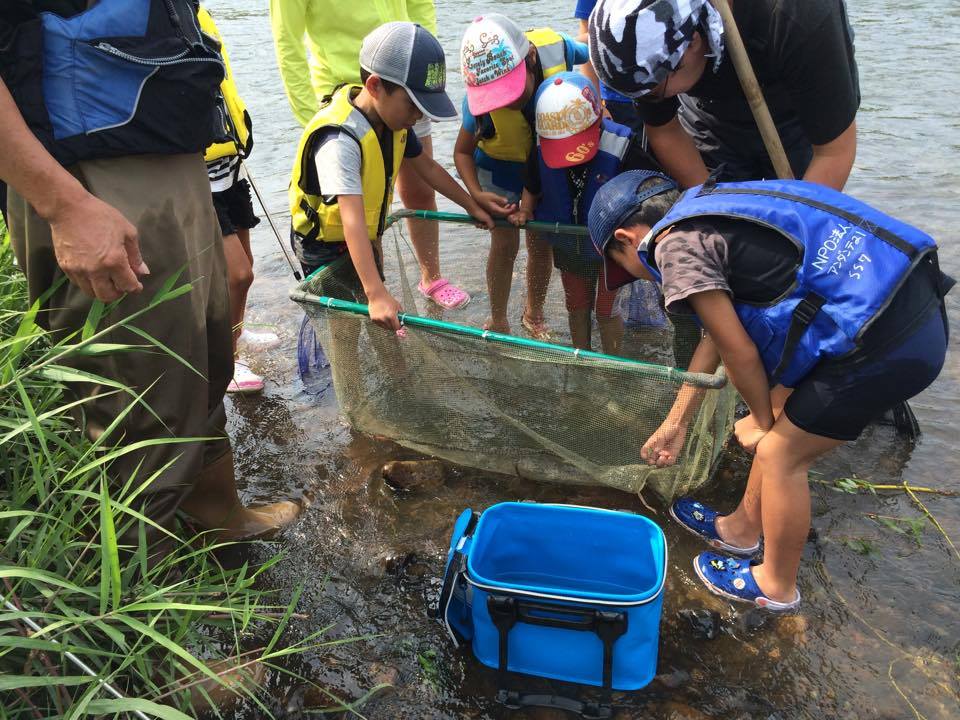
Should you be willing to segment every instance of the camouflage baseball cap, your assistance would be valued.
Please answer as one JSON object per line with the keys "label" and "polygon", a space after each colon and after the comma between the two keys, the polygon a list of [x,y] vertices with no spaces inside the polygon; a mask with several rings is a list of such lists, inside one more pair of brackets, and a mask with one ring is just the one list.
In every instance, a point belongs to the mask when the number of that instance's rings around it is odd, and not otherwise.
{"label": "camouflage baseball cap", "polygon": [[696,32],[701,33],[708,47],[708,56],[714,58],[714,71],[718,67],[723,53],[723,27],[719,14],[707,0],[599,0],[590,16],[588,26],[590,58],[601,82],[627,97],[636,98],[647,94],[663,82],[669,74],[677,69]]}

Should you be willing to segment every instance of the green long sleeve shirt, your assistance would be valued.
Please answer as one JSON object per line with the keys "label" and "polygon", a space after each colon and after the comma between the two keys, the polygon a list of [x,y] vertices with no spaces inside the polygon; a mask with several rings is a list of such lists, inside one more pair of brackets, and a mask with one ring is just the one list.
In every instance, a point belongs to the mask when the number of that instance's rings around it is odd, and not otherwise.
{"label": "green long sleeve shirt", "polygon": [[410,21],[418,23],[436,35],[436,12],[433,0],[357,0],[342,2],[334,0],[270,0],[271,21],[278,64],[293,113],[301,125],[305,125],[317,111],[320,99],[342,82],[359,82],[359,53],[363,38],[382,23],[393,21]]}

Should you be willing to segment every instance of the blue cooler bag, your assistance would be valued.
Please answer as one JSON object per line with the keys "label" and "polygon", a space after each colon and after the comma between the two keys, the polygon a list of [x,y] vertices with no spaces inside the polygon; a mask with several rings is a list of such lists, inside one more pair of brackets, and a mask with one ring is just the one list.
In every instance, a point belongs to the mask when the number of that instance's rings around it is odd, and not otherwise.
{"label": "blue cooler bag", "polygon": [[[635,690],[646,686],[655,676],[667,554],[663,531],[649,519],[631,513],[577,506],[510,502],[494,505],[480,515],[466,509],[455,524],[436,613],[457,645],[470,641],[477,660],[500,672],[502,686],[512,672],[617,690]],[[529,696],[502,687],[498,699],[512,707],[547,704],[590,716],[605,717],[601,707],[541,696]]]}

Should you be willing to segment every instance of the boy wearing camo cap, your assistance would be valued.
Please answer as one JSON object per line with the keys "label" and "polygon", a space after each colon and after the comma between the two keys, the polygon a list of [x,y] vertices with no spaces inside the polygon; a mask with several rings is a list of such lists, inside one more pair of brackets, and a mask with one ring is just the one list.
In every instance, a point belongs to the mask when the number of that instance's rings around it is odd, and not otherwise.
{"label": "boy wearing camo cap", "polygon": [[[635,100],[653,152],[665,169],[685,187],[705,181],[709,170],[723,167],[720,180],[744,180],[776,177],[730,58],[720,15],[708,0],[599,0],[588,22],[591,61],[601,82]],[[735,19],[796,177],[842,190],[853,164],[856,151],[856,115],[860,100],[857,65],[854,58],[853,33],[848,22],[844,0],[753,0],[731,3]]]}

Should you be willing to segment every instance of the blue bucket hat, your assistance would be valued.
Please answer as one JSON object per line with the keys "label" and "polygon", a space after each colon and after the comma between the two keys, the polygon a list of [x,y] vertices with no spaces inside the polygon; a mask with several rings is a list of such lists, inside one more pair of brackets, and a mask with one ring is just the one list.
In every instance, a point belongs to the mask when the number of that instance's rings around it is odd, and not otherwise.
{"label": "blue bucket hat", "polygon": [[[635,170],[625,172],[615,177],[601,187],[595,195],[588,213],[588,227],[591,240],[596,250],[603,259],[603,271],[604,281],[608,290],[614,290],[637,279],[605,255],[605,249],[622,223],[639,209],[643,202],[652,197],[679,188],[674,180],[659,172],[647,170]],[[643,184],[653,178],[659,178],[663,181],[644,190],[640,189]]]}

